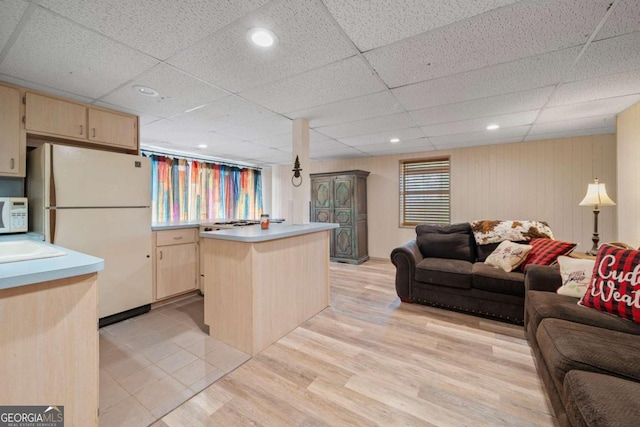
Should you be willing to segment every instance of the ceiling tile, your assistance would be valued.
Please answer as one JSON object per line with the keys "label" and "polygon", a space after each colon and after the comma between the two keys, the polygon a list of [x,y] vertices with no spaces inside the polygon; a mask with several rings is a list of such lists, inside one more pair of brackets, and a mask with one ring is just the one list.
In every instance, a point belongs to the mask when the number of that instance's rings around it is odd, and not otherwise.
{"label": "ceiling tile", "polygon": [[422,128],[426,135],[431,138],[436,136],[486,130],[487,125],[495,123],[501,126],[501,130],[511,127],[527,125],[531,124],[537,117],[539,110],[507,114],[467,120],[424,126]]}
{"label": "ceiling tile", "polygon": [[640,57],[638,45],[640,47],[640,32],[636,32],[631,34],[591,43],[566,80],[567,81],[583,80],[595,77],[638,69],[640,68]]}
{"label": "ceiling tile", "polygon": [[241,93],[242,96],[279,113],[283,113],[300,110],[341,100],[381,91],[386,88],[358,56],[354,57],[284,79],[277,82]]}
{"label": "ceiling tile", "polygon": [[431,143],[438,147],[445,146],[462,146],[466,143],[472,144],[483,142],[479,145],[487,145],[495,141],[516,140],[521,139],[526,135],[530,128],[527,124],[526,126],[518,126],[489,131],[485,129],[477,131],[430,137]]}
{"label": "ceiling tile", "polygon": [[584,136],[606,134],[615,134],[616,130],[615,127],[605,127],[607,128],[578,129],[567,131],[561,131],[550,133],[534,134],[530,134],[523,140],[528,141],[532,141],[550,139],[559,139],[564,138]]}
{"label": "ceiling tile", "polygon": [[263,138],[268,136],[279,135],[291,130],[292,128],[292,120],[278,115],[274,115],[266,118],[246,123],[233,127],[227,128],[217,131],[217,133],[244,140],[250,140]]}
{"label": "ceiling tile", "polygon": [[457,0],[403,0],[399,1],[377,0],[346,2],[342,0],[324,0],[325,5],[361,51],[366,51],[418,34],[440,27],[513,3],[519,0],[485,0],[469,2],[461,2]]}
{"label": "ceiling tile", "polygon": [[528,111],[543,108],[554,87],[545,87],[541,88],[484,98],[458,103],[411,111],[410,114],[419,126],[423,126],[441,123],[457,121],[517,112]]}
{"label": "ceiling tile", "polygon": [[288,132],[263,138],[255,139],[251,141],[258,145],[272,148],[291,147],[292,145],[292,130],[289,130]]}
{"label": "ceiling tile", "polygon": [[339,141],[350,146],[358,146],[358,150],[361,145],[370,145],[380,143],[390,144],[390,139],[394,138],[398,138],[402,141],[415,139],[425,137],[421,129],[417,127],[413,127],[411,128],[392,130],[377,133],[345,138],[340,138]]}
{"label": "ceiling tile", "polygon": [[559,85],[547,106],[557,106],[594,100],[640,93],[640,69],[633,71],[609,75],[591,79],[574,82],[566,83]]}
{"label": "ceiling tile", "polygon": [[[170,63],[216,85],[235,93],[271,82],[354,55],[356,51],[317,0],[287,0],[273,2],[266,8],[189,48],[169,60]],[[278,36],[278,43],[271,49],[265,50],[252,45],[247,41],[246,32],[253,27],[262,27],[271,29]]]}
{"label": "ceiling tile", "polygon": [[[168,117],[228,96],[228,93],[192,77],[166,64],[160,64],[136,78],[130,83],[102,98],[103,101],[119,106],[141,111],[161,117]],[[158,97],[144,96],[132,88],[136,85],[146,86],[154,89],[163,88]]]}
{"label": "ceiling tile", "polygon": [[363,119],[403,111],[402,107],[399,103],[389,91],[384,91],[323,105],[286,114],[289,118],[308,118],[310,127],[317,127],[330,125]]}
{"label": "ceiling tile", "polygon": [[604,39],[634,32],[640,31],[640,2],[637,0],[620,0],[613,11],[596,37],[597,40]]}
{"label": "ceiling tile", "polygon": [[200,40],[266,3],[269,0],[236,0],[232,1],[210,0],[111,0],[107,1],[97,0],[38,0],[41,5],[72,20],[141,51],[160,59],[166,59],[178,51]]}
{"label": "ceiling tile", "polygon": [[391,130],[409,128],[416,125],[407,113],[398,113],[390,115],[383,116],[335,125],[316,128],[317,131],[333,138],[346,138],[354,136],[371,134]]}
{"label": "ceiling tile", "polygon": [[237,96],[233,95],[191,112],[182,114],[172,117],[172,120],[183,125],[209,131],[232,127],[242,123],[253,121],[272,116],[274,113],[254,103]]}
{"label": "ceiling tile", "polygon": [[0,52],[4,48],[24,13],[29,5],[28,2],[21,0],[4,0],[0,7],[2,11],[0,14]]}
{"label": "ceiling tile", "polygon": [[25,80],[37,82],[44,85],[91,98],[97,98],[156,64],[157,61],[139,52],[108,39],[58,16],[53,15],[41,9],[36,9],[13,46],[0,66],[0,72],[19,77]]}
{"label": "ceiling tile", "polygon": [[390,88],[488,66],[583,44],[588,38],[604,15],[610,0],[549,0],[545,1],[522,1],[511,6],[499,9],[390,45],[363,54]]}
{"label": "ceiling tile", "polygon": [[541,112],[536,122],[537,123],[560,121],[590,117],[617,114],[640,100],[640,95],[631,95],[592,101],[562,106],[544,108]]}
{"label": "ceiling tile", "polygon": [[420,138],[416,139],[401,141],[400,143],[392,144],[387,141],[386,143],[381,143],[366,145],[362,145],[357,147],[358,150],[373,156],[415,152],[426,151],[430,151],[434,150],[434,147],[427,138]]}
{"label": "ceiling tile", "polygon": [[569,69],[581,49],[572,48],[543,55],[502,64],[397,88],[392,91],[399,101],[406,109],[411,110],[481,98],[558,84]]}
{"label": "ceiling tile", "polygon": [[563,120],[543,123],[535,123],[531,128],[529,135],[558,133],[566,131],[570,132],[600,128],[615,128],[616,124],[616,117],[615,113],[610,115],[606,115],[583,118]]}
{"label": "ceiling tile", "polygon": [[68,92],[40,84],[25,80],[12,76],[6,74],[0,73],[0,80],[9,83],[50,94],[61,97],[75,100],[86,103],[92,103],[95,99]]}
{"label": "ceiling tile", "polygon": [[345,147],[344,150],[335,150],[328,152],[324,152],[315,154],[311,153],[310,158],[315,161],[322,161],[344,159],[364,157],[369,156],[366,154],[358,151],[353,148],[349,147]]}
{"label": "ceiling tile", "polygon": [[456,143],[448,144],[434,144],[436,148],[440,150],[451,149],[456,149],[473,147],[482,146],[512,143],[522,142],[522,137],[515,136],[511,137],[498,138],[490,140],[477,140],[465,142]]}
{"label": "ceiling tile", "polygon": [[336,150],[344,150],[349,147],[333,139],[326,139],[326,140],[310,143],[310,153],[318,153],[331,151]]}

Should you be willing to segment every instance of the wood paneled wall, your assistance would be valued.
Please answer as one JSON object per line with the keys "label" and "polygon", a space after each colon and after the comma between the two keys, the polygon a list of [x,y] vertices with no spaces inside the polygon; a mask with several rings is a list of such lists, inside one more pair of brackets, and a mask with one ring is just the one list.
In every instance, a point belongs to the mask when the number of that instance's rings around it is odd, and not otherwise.
{"label": "wood paneled wall", "polygon": [[[539,141],[417,153],[316,162],[308,166],[311,173],[358,169],[370,171],[368,179],[369,227],[369,253],[371,257],[388,259],[392,248],[416,237],[413,228],[399,227],[399,160],[450,156],[452,185],[452,222],[472,221],[478,219],[532,219],[548,221],[557,239],[578,242],[580,251],[587,251],[592,247],[593,215],[591,208],[578,206],[586,192],[587,184],[597,177],[606,184],[608,193],[613,200],[617,202],[616,179],[616,139],[614,134],[601,135]],[[290,166],[274,167],[273,176],[273,210],[275,215],[290,218]],[[617,240],[617,207],[606,207],[601,210],[599,224],[601,242]]]}
{"label": "wood paneled wall", "polygon": [[631,107],[619,115],[617,119],[617,155],[618,173],[617,177],[618,193],[617,205],[619,235],[619,239],[636,247],[640,247],[640,116],[640,103]]}

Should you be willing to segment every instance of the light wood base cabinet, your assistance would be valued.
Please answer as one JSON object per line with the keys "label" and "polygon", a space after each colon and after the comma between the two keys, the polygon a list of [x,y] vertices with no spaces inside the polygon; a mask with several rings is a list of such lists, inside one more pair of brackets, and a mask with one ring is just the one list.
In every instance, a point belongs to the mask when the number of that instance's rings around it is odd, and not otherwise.
{"label": "light wood base cabinet", "polygon": [[2,383],[0,390],[0,401],[2,405],[64,405],[65,426],[98,426],[98,384],[99,378],[97,290],[97,273],[0,290],[0,376]]}
{"label": "light wood base cabinet", "polygon": [[198,265],[199,259],[197,237],[197,229],[180,229],[174,230],[158,231],[154,233],[155,248],[154,261],[154,300],[156,301],[171,297],[198,289],[199,269]]}
{"label": "light wood base cabinet", "polygon": [[24,177],[26,169],[26,134],[20,130],[21,105],[21,97],[19,88],[0,85],[0,176],[17,177]]}

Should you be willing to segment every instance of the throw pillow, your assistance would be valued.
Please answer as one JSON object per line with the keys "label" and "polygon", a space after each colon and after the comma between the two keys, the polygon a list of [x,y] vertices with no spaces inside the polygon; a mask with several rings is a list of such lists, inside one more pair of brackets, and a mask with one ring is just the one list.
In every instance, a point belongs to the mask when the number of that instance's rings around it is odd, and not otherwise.
{"label": "throw pillow", "polygon": [[520,270],[523,271],[525,266],[530,264],[545,265],[553,265],[557,260],[558,256],[568,255],[578,244],[545,238],[538,238],[530,241],[529,243],[532,247],[531,251],[524,262],[520,266]]}
{"label": "throw pillow", "polygon": [[640,251],[623,249],[607,245],[602,245],[597,254],[592,279],[586,293],[578,304],[612,314],[640,323]]}
{"label": "throw pillow", "polygon": [[578,298],[582,298],[585,294],[592,277],[592,273],[595,265],[595,260],[585,259],[578,259],[565,256],[558,256],[558,263],[560,267],[560,272],[562,279],[562,286],[557,290],[557,294],[570,296]]}
{"label": "throw pillow", "polygon": [[435,258],[458,259],[473,262],[474,258],[470,240],[470,235],[466,234],[445,234],[428,233],[417,236],[418,247],[425,258],[431,257]]}
{"label": "throw pillow", "polygon": [[500,268],[506,272],[511,272],[522,263],[532,249],[533,246],[514,243],[510,241],[503,241],[498,246],[485,260],[485,264]]}

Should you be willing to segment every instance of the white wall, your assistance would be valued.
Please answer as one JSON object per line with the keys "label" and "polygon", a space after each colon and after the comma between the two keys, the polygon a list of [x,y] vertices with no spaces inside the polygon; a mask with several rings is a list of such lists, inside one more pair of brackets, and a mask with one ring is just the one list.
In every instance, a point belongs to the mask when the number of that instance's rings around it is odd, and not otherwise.
{"label": "white wall", "polygon": [[617,203],[619,240],[640,248],[640,103],[631,107],[617,117],[617,161],[618,167],[617,184],[619,189]]}
{"label": "white wall", "polygon": [[[587,184],[597,177],[607,185],[608,195],[617,202],[616,179],[616,135],[601,135],[539,141],[397,155],[359,158],[311,163],[310,173],[358,169],[371,171],[367,181],[368,207],[369,253],[371,257],[388,259],[392,248],[415,237],[413,228],[399,228],[399,161],[405,159],[440,157],[447,154],[451,157],[452,200],[452,222],[464,222],[479,219],[531,219],[547,221],[554,232],[555,238],[580,243],[579,250],[586,251],[592,247],[593,215],[591,208],[577,206],[586,193]],[[290,166],[274,167],[273,189],[278,192],[278,198],[274,197],[273,210],[287,216],[290,200]],[[616,207],[602,207],[599,219],[600,242],[616,240]]]}

